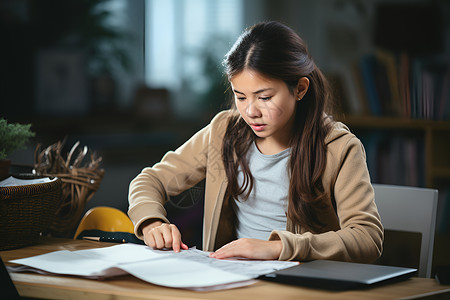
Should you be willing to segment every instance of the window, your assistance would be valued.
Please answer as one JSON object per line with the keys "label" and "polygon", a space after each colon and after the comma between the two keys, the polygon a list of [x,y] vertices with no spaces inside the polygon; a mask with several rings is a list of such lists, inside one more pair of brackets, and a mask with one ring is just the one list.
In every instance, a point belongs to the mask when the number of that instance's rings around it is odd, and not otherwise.
{"label": "window", "polygon": [[174,107],[176,111],[187,111],[198,108],[195,98],[206,90],[211,83],[211,75],[204,73],[205,55],[214,55],[218,65],[237,37],[243,29],[243,0],[146,0],[146,34],[145,52],[146,58],[145,69],[146,83],[151,87],[161,87],[169,89],[174,96]]}

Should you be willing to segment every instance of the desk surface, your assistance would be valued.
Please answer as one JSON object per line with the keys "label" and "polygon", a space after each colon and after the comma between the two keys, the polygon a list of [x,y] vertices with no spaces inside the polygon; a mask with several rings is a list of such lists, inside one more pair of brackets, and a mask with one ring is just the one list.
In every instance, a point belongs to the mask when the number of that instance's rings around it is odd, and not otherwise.
{"label": "desk surface", "polygon": [[[293,286],[261,281],[249,286],[235,289],[207,292],[198,292],[186,290],[161,287],[140,280],[130,275],[123,276],[102,281],[85,279],[71,276],[53,276],[30,273],[12,273],[11,276],[21,296],[50,299],[162,299],[166,300],[183,299],[275,299],[279,300],[286,299],[322,299],[326,297],[332,297],[336,299],[396,299],[400,298],[413,299],[417,297],[434,296],[442,300],[450,295],[450,286],[440,285],[433,279],[413,278],[397,283],[359,290],[337,291],[330,291]],[[91,241],[60,239],[43,239],[40,243],[36,245],[14,250],[0,251],[0,256],[5,263],[11,265],[8,260],[32,256],[58,250],[79,250],[100,247],[111,246],[111,244]]]}

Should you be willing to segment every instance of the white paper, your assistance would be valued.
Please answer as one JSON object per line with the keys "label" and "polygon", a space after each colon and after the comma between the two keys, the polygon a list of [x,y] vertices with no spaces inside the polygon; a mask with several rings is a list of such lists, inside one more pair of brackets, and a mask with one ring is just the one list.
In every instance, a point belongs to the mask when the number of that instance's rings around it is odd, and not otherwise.
{"label": "white paper", "polygon": [[278,270],[294,266],[298,264],[298,262],[286,261],[260,260],[254,260],[238,258],[228,259],[217,259],[209,257],[209,252],[207,252],[195,249],[191,249],[188,251],[183,251],[175,255],[193,261],[203,263],[222,270],[247,276],[253,278]]}
{"label": "white paper", "polygon": [[[162,286],[200,290],[207,290],[222,289],[251,284],[256,281],[252,280],[260,275],[299,264],[295,262],[265,261],[236,259],[230,260],[220,260],[209,257],[209,252],[201,251],[196,249],[182,250],[178,254],[171,250],[154,250],[147,246],[134,244],[122,244],[109,247],[74,251],[63,250],[27,258],[12,260],[10,262],[34,268],[40,272],[44,271],[57,274],[74,275],[90,278],[100,278],[120,275],[128,273],[145,281]],[[12,271],[24,271],[24,267],[7,267]]]}
{"label": "white paper", "polygon": [[111,261],[117,263],[125,263],[148,260],[153,259],[160,259],[164,257],[164,256],[176,254],[172,251],[160,250],[154,250],[147,246],[137,244],[128,243],[124,244],[121,244],[108,247],[73,251],[80,255],[84,256],[88,258],[93,258],[101,260]]}
{"label": "white paper", "polygon": [[210,286],[221,285],[234,282],[246,281],[253,278],[246,276],[225,271],[212,267],[208,265],[180,258],[166,258],[164,259],[138,262],[121,265],[120,267],[136,277],[155,284],[169,287],[184,288],[189,288]]}
{"label": "white paper", "polygon": [[21,179],[11,176],[1,181],[0,182],[0,187],[18,186],[34,184],[46,183],[51,182],[57,180],[57,178],[50,179],[49,177],[40,178],[32,179]]}
{"label": "white paper", "polygon": [[25,265],[34,268],[46,271],[51,273],[92,277],[97,276],[103,276],[107,270],[116,266],[116,263],[109,261],[101,260],[94,258],[89,258],[67,250],[62,250],[28,258],[21,259],[10,261],[12,262]]}

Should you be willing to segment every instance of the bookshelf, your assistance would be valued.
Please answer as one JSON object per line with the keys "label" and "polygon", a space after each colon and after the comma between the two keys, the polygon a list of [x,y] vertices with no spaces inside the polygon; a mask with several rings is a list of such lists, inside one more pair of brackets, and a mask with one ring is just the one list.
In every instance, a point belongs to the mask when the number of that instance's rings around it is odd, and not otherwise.
{"label": "bookshelf", "polygon": [[417,163],[423,163],[425,175],[425,187],[433,188],[450,187],[450,121],[438,121],[400,118],[391,117],[355,116],[346,116],[341,119],[345,124],[349,126],[352,131],[359,132],[363,130],[381,131],[385,134],[389,134],[403,132],[411,132],[419,138],[423,137],[424,147],[423,162]]}
{"label": "bookshelf", "polygon": [[[342,113],[342,120],[363,142],[367,152],[369,169],[373,175],[376,183],[407,185],[433,188],[450,191],[450,55],[448,29],[448,19],[449,5],[425,0],[415,3],[400,1],[380,2],[375,5],[371,46],[358,54],[347,66],[348,79],[350,83],[343,87],[339,96]],[[425,38],[418,42],[417,35]],[[417,23],[418,17],[424,21]]]}

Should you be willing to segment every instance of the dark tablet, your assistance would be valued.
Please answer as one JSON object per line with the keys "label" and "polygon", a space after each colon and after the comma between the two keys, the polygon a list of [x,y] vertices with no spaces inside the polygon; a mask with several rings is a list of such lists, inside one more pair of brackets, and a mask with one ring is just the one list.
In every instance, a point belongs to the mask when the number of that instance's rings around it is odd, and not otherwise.
{"label": "dark tablet", "polygon": [[260,279],[289,284],[307,286],[316,288],[331,289],[342,289],[359,288],[372,285],[407,279],[416,273],[418,269],[367,264],[354,263],[324,260],[310,261],[312,262],[303,263],[293,267],[277,271],[261,276]]}

